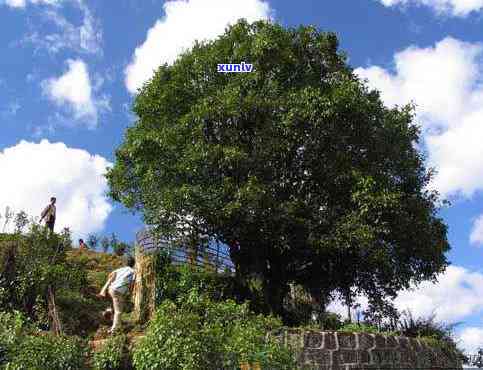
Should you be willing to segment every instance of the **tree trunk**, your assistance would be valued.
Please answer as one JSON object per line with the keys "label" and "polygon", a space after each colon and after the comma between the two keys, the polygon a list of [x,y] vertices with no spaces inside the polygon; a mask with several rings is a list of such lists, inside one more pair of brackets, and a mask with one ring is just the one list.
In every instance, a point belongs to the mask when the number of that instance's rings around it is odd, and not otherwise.
{"label": "tree trunk", "polygon": [[281,317],[285,321],[286,318],[285,311],[283,304],[284,299],[289,291],[289,287],[288,282],[284,279],[279,263],[272,260],[269,268],[266,268],[263,278],[263,286],[265,299],[270,308],[270,313]]}
{"label": "tree trunk", "polygon": [[348,320],[349,323],[352,323],[351,312],[351,308],[352,302],[350,294],[350,289],[347,293],[346,300],[347,304]]}
{"label": "tree trunk", "polygon": [[51,321],[51,331],[56,335],[62,335],[62,327],[60,319],[55,301],[55,294],[54,290],[50,285],[48,288],[48,307],[49,317]]}
{"label": "tree trunk", "polygon": [[136,264],[135,268],[136,276],[133,295],[134,295],[134,315],[136,321],[142,324],[147,322],[152,316],[154,314],[156,302],[156,288],[155,283],[156,275],[153,264],[153,254],[144,254],[142,248],[137,247],[135,251],[136,256],[135,258]]}

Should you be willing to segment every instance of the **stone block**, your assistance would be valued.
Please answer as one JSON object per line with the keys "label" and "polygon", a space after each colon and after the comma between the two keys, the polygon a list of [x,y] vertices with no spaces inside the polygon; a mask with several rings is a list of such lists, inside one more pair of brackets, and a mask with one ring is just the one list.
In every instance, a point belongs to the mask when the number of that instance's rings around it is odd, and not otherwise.
{"label": "stone block", "polygon": [[367,350],[373,348],[375,344],[374,335],[370,334],[362,333],[358,333],[360,334],[356,334],[358,339],[358,347],[356,347],[360,350]]}
{"label": "stone block", "polygon": [[412,366],[415,366],[416,361],[416,357],[415,353],[410,350],[402,350],[398,353],[400,353],[400,359],[401,363],[405,363],[412,364]]}
{"label": "stone block", "polygon": [[386,348],[398,348],[398,343],[395,337],[393,336],[387,336],[386,339]]}
{"label": "stone block", "polygon": [[369,352],[366,350],[358,350],[356,351],[357,355],[357,362],[360,364],[369,364],[371,359],[370,358]]}
{"label": "stone block", "polygon": [[412,351],[419,352],[423,349],[422,348],[421,344],[419,340],[415,338],[408,338],[409,344]]}
{"label": "stone block", "polygon": [[377,333],[374,337],[375,341],[375,348],[378,349],[385,349],[386,347],[386,340],[385,336],[378,334]]}
{"label": "stone block", "polygon": [[337,345],[336,334],[333,332],[325,332],[324,335],[324,349],[330,350],[334,350],[337,349]]}
{"label": "stone block", "polygon": [[396,337],[396,339],[398,343],[400,348],[404,350],[406,350],[410,348],[409,338],[405,337],[398,336],[400,337]]}
{"label": "stone block", "polygon": [[308,331],[304,333],[304,348],[318,349],[322,348],[323,344],[323,332]]}
{"label": "stone block", "polygon": [[358,370],[382,370],[385,369],[380,367],[380,366],[373,364],[361,364],[363,365],[359,365]]}
{"label": "stone block", "polygon": [[340,349],[342,350],[335,351],[332,353],[334,362],[334,364],[341,366],[341,365],[352,364],[356,364],[358,363],[358,359],[357,352],[353,350],[347,349]]}
{"label": "stone block", "polygon": [[357,346],[356,339],[356,335],[353,333],[337,333],[337,337],[338,341],[339,349],[356,349],[356,344]]}
{"label": "stone block", "polygon": [[431,360],[429,355],[427,351],[426,350],[424,351],[420,351],[416,356],[416,366],[417,368],[426,369],[430,367],[431,365]]}
{"label": "stone block", "polygon": [[370,350],[370,356],[372,365],[373,364],[384,365],[384,366],[391,365],[397,362],[398,359],[396,354],[394,350],[380,349],[373,349],[375,350]]}
{"label": "stone block", "polygon": [[331,352],[327,350],[321,349],[306,349],[303,353],[303,359],[302,361],[304,365],[329,366],[332,364],[332,360]]}

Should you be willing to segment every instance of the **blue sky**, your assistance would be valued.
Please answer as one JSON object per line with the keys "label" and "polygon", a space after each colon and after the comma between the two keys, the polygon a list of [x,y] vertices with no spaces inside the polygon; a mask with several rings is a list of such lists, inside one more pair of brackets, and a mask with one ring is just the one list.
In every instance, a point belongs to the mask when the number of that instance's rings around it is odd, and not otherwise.
{"label": "blue sky", "polygon": [[[130,241],[142,224],[139,216],[131,214],[105,197],[107,185],[102,175],[113,159],[114,150],[122,141],[124,130],[136,120],[129,110],[137,88],[151,76],[152,69],[164,62],[171,63],[182,50],[189,47],[195,39],[210,39],[221,33],[226,25],[242,17],[251,21],[269,18],[288,26],[310,24],[339,34],[341,44],[357,74],[366,79],[370,87],[379,89],[386,106],[400,105],[413,101],[417,106],[417,119],[424,133],[421,147],[427,154],[428,165],[436,167],[438,174],[431,185],[452,201],[452,206],[441,213],[448,225],[452,249],[449,255],[452,265],[436,284],[424,284],[410,292],[402,292],[395,303],[400,309],[411,308],[416,314],[427,315],[434,311],[441,320],[464,322],[457,333],[464,347],[470,352],[483,342],[483,203],[483,144],[483,0],[340,0],[336,1],[236,0],[141,1],[125,0],[114,2],[87,0],[0,0],[0,175],[0,210],[8,206],[37,215],[52,193],[58,196],[59,227],[69,225],[77,236],[85,236],[91,232],[103,234],[117,233],[122,239]],[[336,302],[333,309],[342,309]]]}

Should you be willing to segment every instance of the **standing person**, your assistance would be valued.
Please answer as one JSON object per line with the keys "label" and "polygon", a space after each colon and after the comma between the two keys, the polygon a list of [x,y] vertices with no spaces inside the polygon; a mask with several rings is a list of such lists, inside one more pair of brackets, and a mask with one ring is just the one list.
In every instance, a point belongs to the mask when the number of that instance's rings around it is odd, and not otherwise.
{"label": "standing person", "polygon": [[42,222],[45,218],[45,224],[48,229],[53,233],[56,219],[56,199],[57,198],[53,197],[50,200],[50,204],[45,208],[41,214],[41,217],[40,222]]}
{"label": "standing person", "polygon": [[121,314],[123,313],[125,302],[132,292],[134,286],[135,276],[135,271],[133,268],[135,264],[134,258],[130,256],[126,256],[126,266],[118,269],[114,271],[110,274],[106,283],[99,294],[96,296],[106,298],[106,292],[108,292],[112,300],[114,312],[113,324],[109,332],[112,334],[121,327]]}
{"label": "standing person", "polygon": [[86,244],[85,244],[83,239],[79,239],[79,250],[87,250],[88,248]]}

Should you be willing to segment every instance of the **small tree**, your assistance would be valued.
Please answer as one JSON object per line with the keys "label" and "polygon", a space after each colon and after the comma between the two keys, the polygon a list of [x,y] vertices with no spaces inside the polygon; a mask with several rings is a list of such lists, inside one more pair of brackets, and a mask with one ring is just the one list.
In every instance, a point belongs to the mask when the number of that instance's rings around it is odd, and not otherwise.
{"label": "small tree", "polygon": [[98,248],[97,247],[99,243],[99,237],[95,234],[89,234],[88,236],[87,243],[90,248],[94,250]]}
{"label": "small tree", "polygon": [[[22,234],[18,227],[16,233],[5,235],[5,240],[0,242],[1,257],[0,266],[0,311],[18,310],[43,325],[60,332],[60,323],[55,298],[56,292],[62,289],[79,289],[85,286],[85,271],[66,260],[66,252],[72,248],[70,236],[68,229],[60,234],[50,232],[42,226],[32,221],[24,226],[25,230]],[[26,214],[15,217],[21,220],[26,220]]]}
{"label": "small tree", "polygon": [[15,226],[15,231],[21,233],[24,229],[28,224],[29,223],[28,216],[23,210],[15,215],[15,222],[14,220]]}
{"label": "small tree", "polygon": [[101,240],[101,246],[104,253],[106,253],[108,252],[111,245],[111,239],[110,241],[109,237],[103,237]]}

